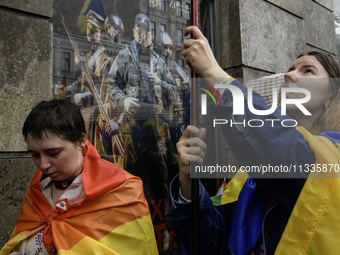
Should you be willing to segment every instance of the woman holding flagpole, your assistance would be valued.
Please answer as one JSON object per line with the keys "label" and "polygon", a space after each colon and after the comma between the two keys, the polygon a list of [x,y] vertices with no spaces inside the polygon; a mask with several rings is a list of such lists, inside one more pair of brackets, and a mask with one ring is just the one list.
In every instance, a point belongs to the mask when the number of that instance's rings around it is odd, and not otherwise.
{"label": "woman holding flagpole", "polygon": [[[269,165],[274,166],[288,166],[298,171],[290,171],[277,176],[273,175],[239,172],[227,185],[220,197],[210,198],[204,187],[200,185],[200,232],[200,254],[336,254],[339,233],[340,217],[337,212],[340,208],[340,181],[339,177],[340,157],[340,84],[340,64],[331,54],[314,51],[302,54],[297,58],[284,76],[283,88],[298,88],[310,91],[311,98],[303,106],[310,114],[305,114],[294,104],[287,105],[287,115],[283,115],[279,108],[268,116],[259,116],[252,113],[247,106],[247,88],[241,83],[230,76],[217,64],[208,42],[197,27],[188,27],[185,34],[192,34],[193,38],[185,41],[183,54],[188,65],[201,77],[212,86],[219,83],[235,86],[244,92],[244,116],[233,115],[233,96],[230,90],[226,88],[221,98],[223,103],[212,110],[216,118],[238,121],[253,119],[278,119],[278,123],[265,122],[264,126],[260,128],[238,125],[225,125],[222,130],[227,141],[240,164],[245,167]],[[207,130],[189,126],[177,145],[179,160],[180,173],[173,181],[170,188],[167,216],[171,226],[186,248],[190,247],[191,192],[190,163],[202,164],[207,150],[204,138]],[[263,98],[254,91],[252,95],[254,109],[261,110],[270,109]],[[290,91],[285,98],[299,101],[305,94]],[[285,127],[279,124],[288,119],[296,120],[297,126]]]}

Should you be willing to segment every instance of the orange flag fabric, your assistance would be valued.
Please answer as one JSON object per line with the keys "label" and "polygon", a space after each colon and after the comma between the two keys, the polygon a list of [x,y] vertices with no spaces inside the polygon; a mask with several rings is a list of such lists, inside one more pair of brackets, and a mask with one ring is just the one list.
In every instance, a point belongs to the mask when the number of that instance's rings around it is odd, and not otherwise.
{"label": "orange flag fabric", "polygon": [[29,189],[25,197],[15,229],[9,241],[0,251],[0,255],[7,255],[23,240],[37,233],[44,229],[43,240],[44,245],[49,253],[54,254],[56,250],[59,255],[80,254],[158,254],[154,232],[148,205],[144,196],[142,182],[139,178],[132,175],[115,165],[100,158],[99,154],[88,140],[84,149],[85,159],[82,177],[85,195],[81,197],[64,212],[58,213],[53,210],[50,204],[40,191],[39,183],[42,177],[42,173],[39,169],[33,178]]}

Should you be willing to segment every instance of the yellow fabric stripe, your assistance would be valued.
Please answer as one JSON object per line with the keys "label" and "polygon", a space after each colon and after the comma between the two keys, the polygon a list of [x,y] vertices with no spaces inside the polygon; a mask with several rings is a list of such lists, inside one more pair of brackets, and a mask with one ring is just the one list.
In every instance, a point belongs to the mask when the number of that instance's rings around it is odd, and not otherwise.
{"label": "yellow fabric stripe", "polygon": [[[304,186],[296,203],[278,246],[276,250],[275,254],[308,254],[312,255],[319,254],[337,254],[338,246],[338,238],[340,235],[340,218],[339,214],[340,208],[340,175],[334,171],[328,174],[322,173],[311,173]],[[315,152],[316,160],[316,164],[340,164],[340,152],[339,147],[335,145],[325,137],[314,136],[299,126],[297,130],[303,134],[311,149]],[[334,178],[319,178],[325,176]]]}
{"label": "yellow fabric stripe", "polygon": [[238,198],[239,194],[245,183],[248,177],[248,174],[239,170],[232,179],[232,180],[228,182],[224,191],[221,197],[221,205],[234,202],[238,200]]}
{"label": "yellow fabric stripe", "polygon": [[86,237],[84,238],[69,250],[62,249],[57,252],[60,255],[87,254],[88,251],[95,252],[90,254],[114,255],[119,254],[140,255],[145,254],[149,255],[158,254],[156,243],[153,227],[151,224],[151,219],[149,215],[143,217],[127,223],[116,228],[104,237],[98,242],[92,238]]}
{"label": "yellow fabric stripe", "polygon": [[0,253],[0,255],[8,255],[22,240],[26,239],[26,234],[27,236],[28,231],[24,231],[14,236],[12,233],[12,237],[5,245],[1,250]]}
{"label": "yellow fabric stripe", "polygon": [[91,238],[87,236],[81,240],[74,246],[69,250],[62,249],[58,251],[58,255],[69,255],[80,254],[84,255],[88,254],[99,255],[118,255],[120,254],[116,252],[110,248]]}
{"label": "yellow fabric stripe", "polygon": [[[152,216],[148,215],[127,223],[116,228],[110,233],[100,240],[100,242],[108,246],[116,248],[114,249],[122,254],[140,255],[145,254],[151,255],[154,254],[158,254],[157,246],[155,245],[156,241],[155,236],[153,225],[151,225],[151,217]],[[126,240],[130,240],[127,245]]]}

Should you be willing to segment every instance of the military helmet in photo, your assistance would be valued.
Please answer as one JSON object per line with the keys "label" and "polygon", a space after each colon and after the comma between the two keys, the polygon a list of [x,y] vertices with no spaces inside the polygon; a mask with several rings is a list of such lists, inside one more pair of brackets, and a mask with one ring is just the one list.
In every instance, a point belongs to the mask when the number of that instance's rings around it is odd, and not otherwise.
{"label": "military helmet in photo", "polygon": [[121,18],[115,15],[111,14],[107,16],[105,20],[104,26],[105,26],[106,28],[107,24],[111,24],[111,25],[119,28],[120,30],[120,32],[124,32],[124,27],[123,22]]}
{"label": "military helmet in photo", "polygon": [[172,40],[166,31],[160,31],[157,37],[157,41],[162,48],[165,45],[169,45],[173,46],[173,44]]}
{"label": "military helmet in photo", "polygon": [[149,17],[144,14],[140,13],[136,15],[135,20],[135,26],[138,26],[142,25],[146,26],[149,31],[150,27],[150,21]]}

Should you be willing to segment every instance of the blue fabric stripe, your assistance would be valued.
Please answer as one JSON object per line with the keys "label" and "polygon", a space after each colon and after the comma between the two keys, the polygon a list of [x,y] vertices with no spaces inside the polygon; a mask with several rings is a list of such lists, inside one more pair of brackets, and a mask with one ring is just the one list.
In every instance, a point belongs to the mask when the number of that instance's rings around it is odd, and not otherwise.
{"label": "blue fabric stripe", "polygon": [[254,247],[258,240],[261,234],[263,218],[264,216],[265,196],[264,192],[259,189],[254,181],[250,178],[248,178],[245,184],[240,193],[236,208],[235,214],[231,228],[230,236],[229,241],[229,245],[230,249],[234,255],[245,255],[249,253]]}
{"label": "blue fabric stripe", "polygon": [[318,134],[318,136],[323,136],[327,138],[335,144],[337,143],[340,144],[340,134],[339,132],[328,131]]}

